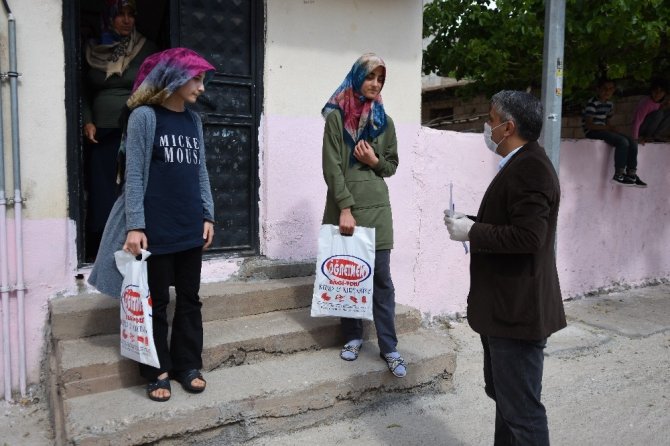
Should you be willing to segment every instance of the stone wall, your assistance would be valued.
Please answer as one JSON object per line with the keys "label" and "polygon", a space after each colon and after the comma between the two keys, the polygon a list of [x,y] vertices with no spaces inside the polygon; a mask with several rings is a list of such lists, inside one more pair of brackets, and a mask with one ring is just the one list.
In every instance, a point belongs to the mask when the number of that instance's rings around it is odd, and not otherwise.
{"label": "stone wall", "polygon": [[[489,99],[482,95],[466,100],[456,97],[451,88],[440,91],[435,90],[422,93],[422,110],[421,114],[422,124],[436,129],[463,132],[483,132],[483,127],[488,111]],[[611,124],[615,126],[621,133],[629,134],[635,108],[637,104],[643,96],[614,97],[615,109],[615,114],[611,120]],[[585,137],[581,125],[581,114],[567,114],[562,117],[562,138],[571,139],[580,139]],[[439,114],[443,118],[436,118]]]}
{"label": "stone wall", "polygon": [[454,89],[445,89],[441,91],[424,92],[422,95],[422,105],[421,116],[422,124],[436,129],[464,132],[482,132],[485,119],[488,114],[489,104],[489,99],[482,95],[469,99],[462,99],[453,95]]}

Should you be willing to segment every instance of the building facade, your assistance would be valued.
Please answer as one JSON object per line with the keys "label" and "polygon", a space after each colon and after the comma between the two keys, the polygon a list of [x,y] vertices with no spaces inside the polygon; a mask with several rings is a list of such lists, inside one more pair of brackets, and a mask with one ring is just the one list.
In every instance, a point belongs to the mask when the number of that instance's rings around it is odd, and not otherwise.
{"label": "building facade", "polygon": [[[226,2],[181,0],[137,1],[141,16],[154,17],[141,26],[162,46],[188,46],[200,52],[217,67],[217,74],[208,87],[207,101],[198,105],[205,124],[208,162],[217,211],[215,248],[203,263],[203,281],[220,281],[235,278],[245,260],[259,256],[283,261],[308,261],[315,258],[326,189],[321,172],[321,142],[324,123],[319,111],[360,54],[371,51],[380,54],[388,64],[387,80],[382,94],[386,109],[396,123],[400,162],[397,174],[388,180],[394,215],[395,245],[391,262],[398,303],[411,305],[432,316],[464,312],[469,281],[469,259],[460,243],[450,242],[442,221],[451,182],[457,209],[473,213],[496,168],[497,160],[485,149],[481,135],[432,130],[421,126],[422,2],[375,0],[295,0]],[[2,344],[9,350],[0,369],[0,383],[9,380],[14,391],[20,387],[21,331],[24,335],[26,383],[39,383],[49,326],[47,302],[88,290],[85,280],[91,266],[84,259],[82,161],[80,123],[81,38],[85,33],[84,20],[96,11],[90,0],[24,0],[9,2],[17,29],[18,95],[22,220],[16,225],[14,204],[6,207],[7,256],[4,261],[9,280],[3,312]],[[615,189],[606,182],[612,153],[603,143],[566,141],[561,148],[561,177],[564,195],[559,224],[558,260],[565,298],[624,284],[644,284],[669,277],[670,257],[663,247],[670,245],[670,232],[657,228],[670,211],[666,191],[670,189],[669,174],[654,168],[670,162],[668,146],[648,145],[641,157],[640,175],[651,185],[647,191]],[[13,196],[10,108],[7,82],[2,83],[6,194]],[[8,72],[8,29],[6,15],[0,15],[0,72]],[[24,305],[21,309],[17,295],[24,286]],[[17,227],[24,245],[17,249]],[[21,266],[25,274],[22,282],[16,279]]]}

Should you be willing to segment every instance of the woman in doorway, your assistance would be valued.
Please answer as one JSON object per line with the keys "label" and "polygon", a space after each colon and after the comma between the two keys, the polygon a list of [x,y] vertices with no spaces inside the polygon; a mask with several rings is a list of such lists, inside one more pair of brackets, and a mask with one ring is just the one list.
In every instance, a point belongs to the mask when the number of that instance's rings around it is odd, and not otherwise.
{"label": "woman in doorway", "polygon": [[86,211],[86,246],[85,261],[94,261],[104,226],[112,206],[118,196],[117,177],[117,155],[121,138],[120,119],[122,111],[129,96],[140,65],[147,56],[157,51],[157,47],[135,29],[135,17],[136,11],[135,0],[103,0],[103,7],[100,38],[89,40],[85,50],[87,66],[84,74],[83,97],[82,104],[85,170],[85,182],[88,193]]}
{"label": "woman in doorway", "polygon": [[[397,377],[404,377],[406,373],[406,364],[396,349],[397,341],[395,326],[395,294],[390,272],[390,252],[393,246],[392,215],[388,191],[384,178],[395,174],[398,164],[397,143],[393,121],[385,112],[380,93],[385,83],[386,69],[384,61],[376,54],[368,53],[363,55],[355,62],[347,76],[322,109],[322,114],[326,120],[322,148],[323,175],[328,187],[323,224],[338,225],[343,235],[353,235],[356,225],[375,228],[375,242],[376,246],[373,289],[373,315],[381,357],[385,360],[390,371]],[[361,319],[342,318],[341,323],[342,332],[346,342],[340,353],[342,359],[348,361],[356,360],[363,342],[363,328]]]}
{"label": "woman in doorway", "polygon": [[[193,104],[204,91],[204,85],[215,68],[197,53],[185,48],[174,48],[149,56],[141,66],[132,94],[126,103],[130,112],[124,143],[126,158],[125,181],[121,195],[114,205],[104,231],[98,255],[89,279],[90,283],[102,292],[112,296],[120,296],[122,278],[114,262],[114,252],[121,248],[137,256],[143,248],[153,253],[147,260],[148,284],[153,304],[153,332],[160,368],[140,364],[140,375],[148,380],[147,392],[149,399],[165,402],[172,396],[168,374],[190,392],[199,393],[205,389],[206,383],[200,371],[202,364],[203,330],[199,291],[203,250],[210,246],[213,236],[213,203],[206,165],[202,124],[198,114],[187,109],[186,104]],[[169,345],[167,307],[170,299],[169,288],[175,285],[176,303]]]}

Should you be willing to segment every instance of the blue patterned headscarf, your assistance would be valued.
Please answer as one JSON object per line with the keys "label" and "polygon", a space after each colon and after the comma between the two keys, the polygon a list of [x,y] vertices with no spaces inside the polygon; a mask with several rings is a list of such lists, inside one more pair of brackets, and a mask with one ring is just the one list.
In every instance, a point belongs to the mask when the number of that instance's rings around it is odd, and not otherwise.
{"label": "blue patterned headscarf", "polygon": [[353,149],[358,141],[372,139],[381,134],[386,128],[386,115],[380,93],[372,102],[362,95],[361,88],[366,77],[375,69],[380,66],[387,70],[384,61],[374,53],[367,53],[358,58],[342,83],[335,91],[323,108],[321,113],[325,119],[333,110],[338,110],[342,113],[343,125],[343,135],[345,143],[350,146],[352,163],[356,161],[353,155]]}

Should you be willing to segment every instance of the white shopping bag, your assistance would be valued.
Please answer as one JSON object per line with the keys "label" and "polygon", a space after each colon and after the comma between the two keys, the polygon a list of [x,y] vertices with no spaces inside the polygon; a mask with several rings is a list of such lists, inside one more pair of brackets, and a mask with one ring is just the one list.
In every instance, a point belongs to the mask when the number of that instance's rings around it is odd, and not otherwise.
{"label": "white shopping bag", "polygon": [[156,368],[160,367],[153,336],[152,309],[152,302],[148,284],[146,259],[152,254],[148,251],[142,249],[140,261],[133,254],[120,250],[114,253],[117,268],[124,277],[120,299],[120,345],[121,355],[130,359]]}
{"label": "white shopping bag", "polygon": [[311,310],[311,317],[329,316],[373,320],[372,308],[374,267],[375,261],[375,229],[371,228],[356,226],[353,236],[344,236],[340,234],[338,225],[322,225],[320,230],[315,282]]}

